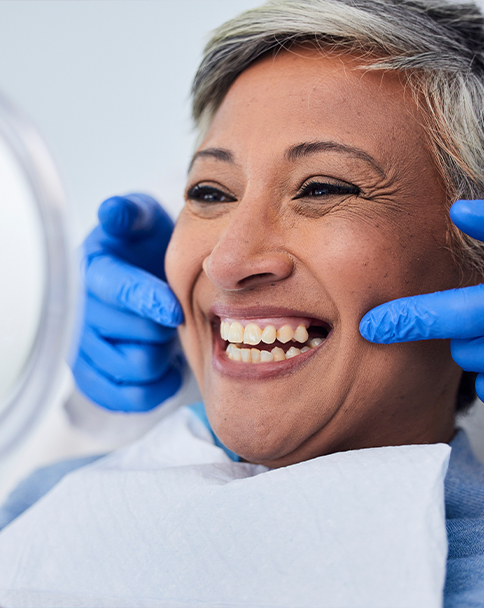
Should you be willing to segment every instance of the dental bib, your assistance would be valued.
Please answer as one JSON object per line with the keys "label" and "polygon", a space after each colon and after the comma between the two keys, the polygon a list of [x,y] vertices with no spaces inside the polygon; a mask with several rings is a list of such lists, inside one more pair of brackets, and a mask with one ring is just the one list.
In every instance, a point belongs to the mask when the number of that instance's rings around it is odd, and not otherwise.
{"label": "dental bib", "polygon": [[165,418],[143,439],[65,477],[53,490],[0,533],[0,604],[3,608],[36,606],[186,608],[190,607],[357,608],[434,608],[442,605],[447,547],[444,514],[443,482],[451,448],[442,444],[365,449],[334,454],[276,470],[234,461],[215,443],[212,434],[192,410],[184,407]]}

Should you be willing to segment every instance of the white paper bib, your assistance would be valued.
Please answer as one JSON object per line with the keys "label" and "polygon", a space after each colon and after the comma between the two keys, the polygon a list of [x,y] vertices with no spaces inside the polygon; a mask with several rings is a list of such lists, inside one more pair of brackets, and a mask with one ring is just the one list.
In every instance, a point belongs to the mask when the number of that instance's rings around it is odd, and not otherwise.
{"label": "white paper bib", "polygon": [[390,608],[436,608],[442,605],[447,545],[445,528],[443,482],[451,448],[445,445],[391,447],[344,452],[271,471],[259,466],[233,462],[213,443],[209,432],[190,410],[183,408],[162,421],[151,433],[133,445],[66,477],[57,487],[0,533],[0,606],[11,606],[165,607]]}

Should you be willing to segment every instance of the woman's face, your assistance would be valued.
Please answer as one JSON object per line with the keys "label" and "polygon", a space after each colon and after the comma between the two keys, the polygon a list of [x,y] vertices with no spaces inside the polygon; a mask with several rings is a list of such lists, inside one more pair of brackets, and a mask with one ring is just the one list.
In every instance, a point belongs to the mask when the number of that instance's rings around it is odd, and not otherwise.
{"label": "woman's face", "polygon": [[390,299],[458,286],[460,274],[447,247],[445,203],[446,194],[429,151],[413,98],[396,75],[358,71],[356,57],[323,56],[307,48],[262,59],[243,73],[229,90],[191,164],[186,191],[186,203],[178,220],[166,258],[167,277],[184,310],[185,323],[178,329],[185,353],[199,383],[213,430],[225,445],[249,461],[276,467],[345,449],[449,440],[452,434],[454,402],[461,372],[452,360],[445,340],[391,345],[371,345],[359,335],[359,321],[368,310]]}

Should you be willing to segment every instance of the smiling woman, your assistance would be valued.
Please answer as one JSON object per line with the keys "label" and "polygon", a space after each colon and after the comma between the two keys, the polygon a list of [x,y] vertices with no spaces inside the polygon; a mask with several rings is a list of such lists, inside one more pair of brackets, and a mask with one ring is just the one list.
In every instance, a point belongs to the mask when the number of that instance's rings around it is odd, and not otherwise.
{"label": "smiling woman", "polygon": [[[448,195],[434,158],[419,108],[400,74],[363,71],[360,55],[323,51],[308,43],[259,58],[236,79],[219,107],[191,164],[185,202],[169,247],[166,264],[168,279],[186,314],[178,333],[199,383],[212,428],[224,444],[247,460],[275,467],[338,451],[375,446],[449,441],[453,435],[455,402],[462,372],[453,361],[446,343],[438,341],[388,346],[370,344],[359,334],[359,322],[366,311],[390,299],[459,286],[462,270],[449,249],[445,209]],[[227,337],[221,335],[222,323],[231,325]],[[263,331],[272,335],[261,349]],[[300,341],[292,332],[300,327]]]}
{"label": "smiling woman", "polygon": [[[474,198],[484,193],[484,19],[475,6],[428,0],[274,0],[223,25],[212,37],[194,83],[194,117],[201,135],[189,168],[184,204],[166,253],[166,276],[184,311],[178,334],[204,400],[169,416],[140,442],[71,475],[0,535],[0,601],[2,605],[219,606],[432,607],[484,606],[484,471],[470,451],[465,435],[455,429],[455,411],[462,405],[468,377],[453,360],[447,340],[426,340],[387,345],[368,342],[359,331],[362,318],[372,309],[393,299],[476,285],[484,273],[484,245],[459,231],[449,218],[450,205],[458,197]],[[453,448],[445,484],[446,537],[444,515],[444,484],[449,446]],[[142,198],[140,218],[153,208]]]}

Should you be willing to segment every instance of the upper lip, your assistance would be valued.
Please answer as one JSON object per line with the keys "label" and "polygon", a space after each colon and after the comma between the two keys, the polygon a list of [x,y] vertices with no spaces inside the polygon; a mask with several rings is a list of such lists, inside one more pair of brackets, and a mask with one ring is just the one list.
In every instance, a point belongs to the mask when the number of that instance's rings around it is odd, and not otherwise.
{"label": "upper lip", "polygon": [[302,317],[311,319],[311,324],[315,325],[319,323],[333,327],[333,323],[328,319],[315,314],[311,311],[278,306],[238,306],[216,303],[209,310],[209,318],[212,323],[216,317],[220,318],[245,319],[259,319],[285,317]]}

